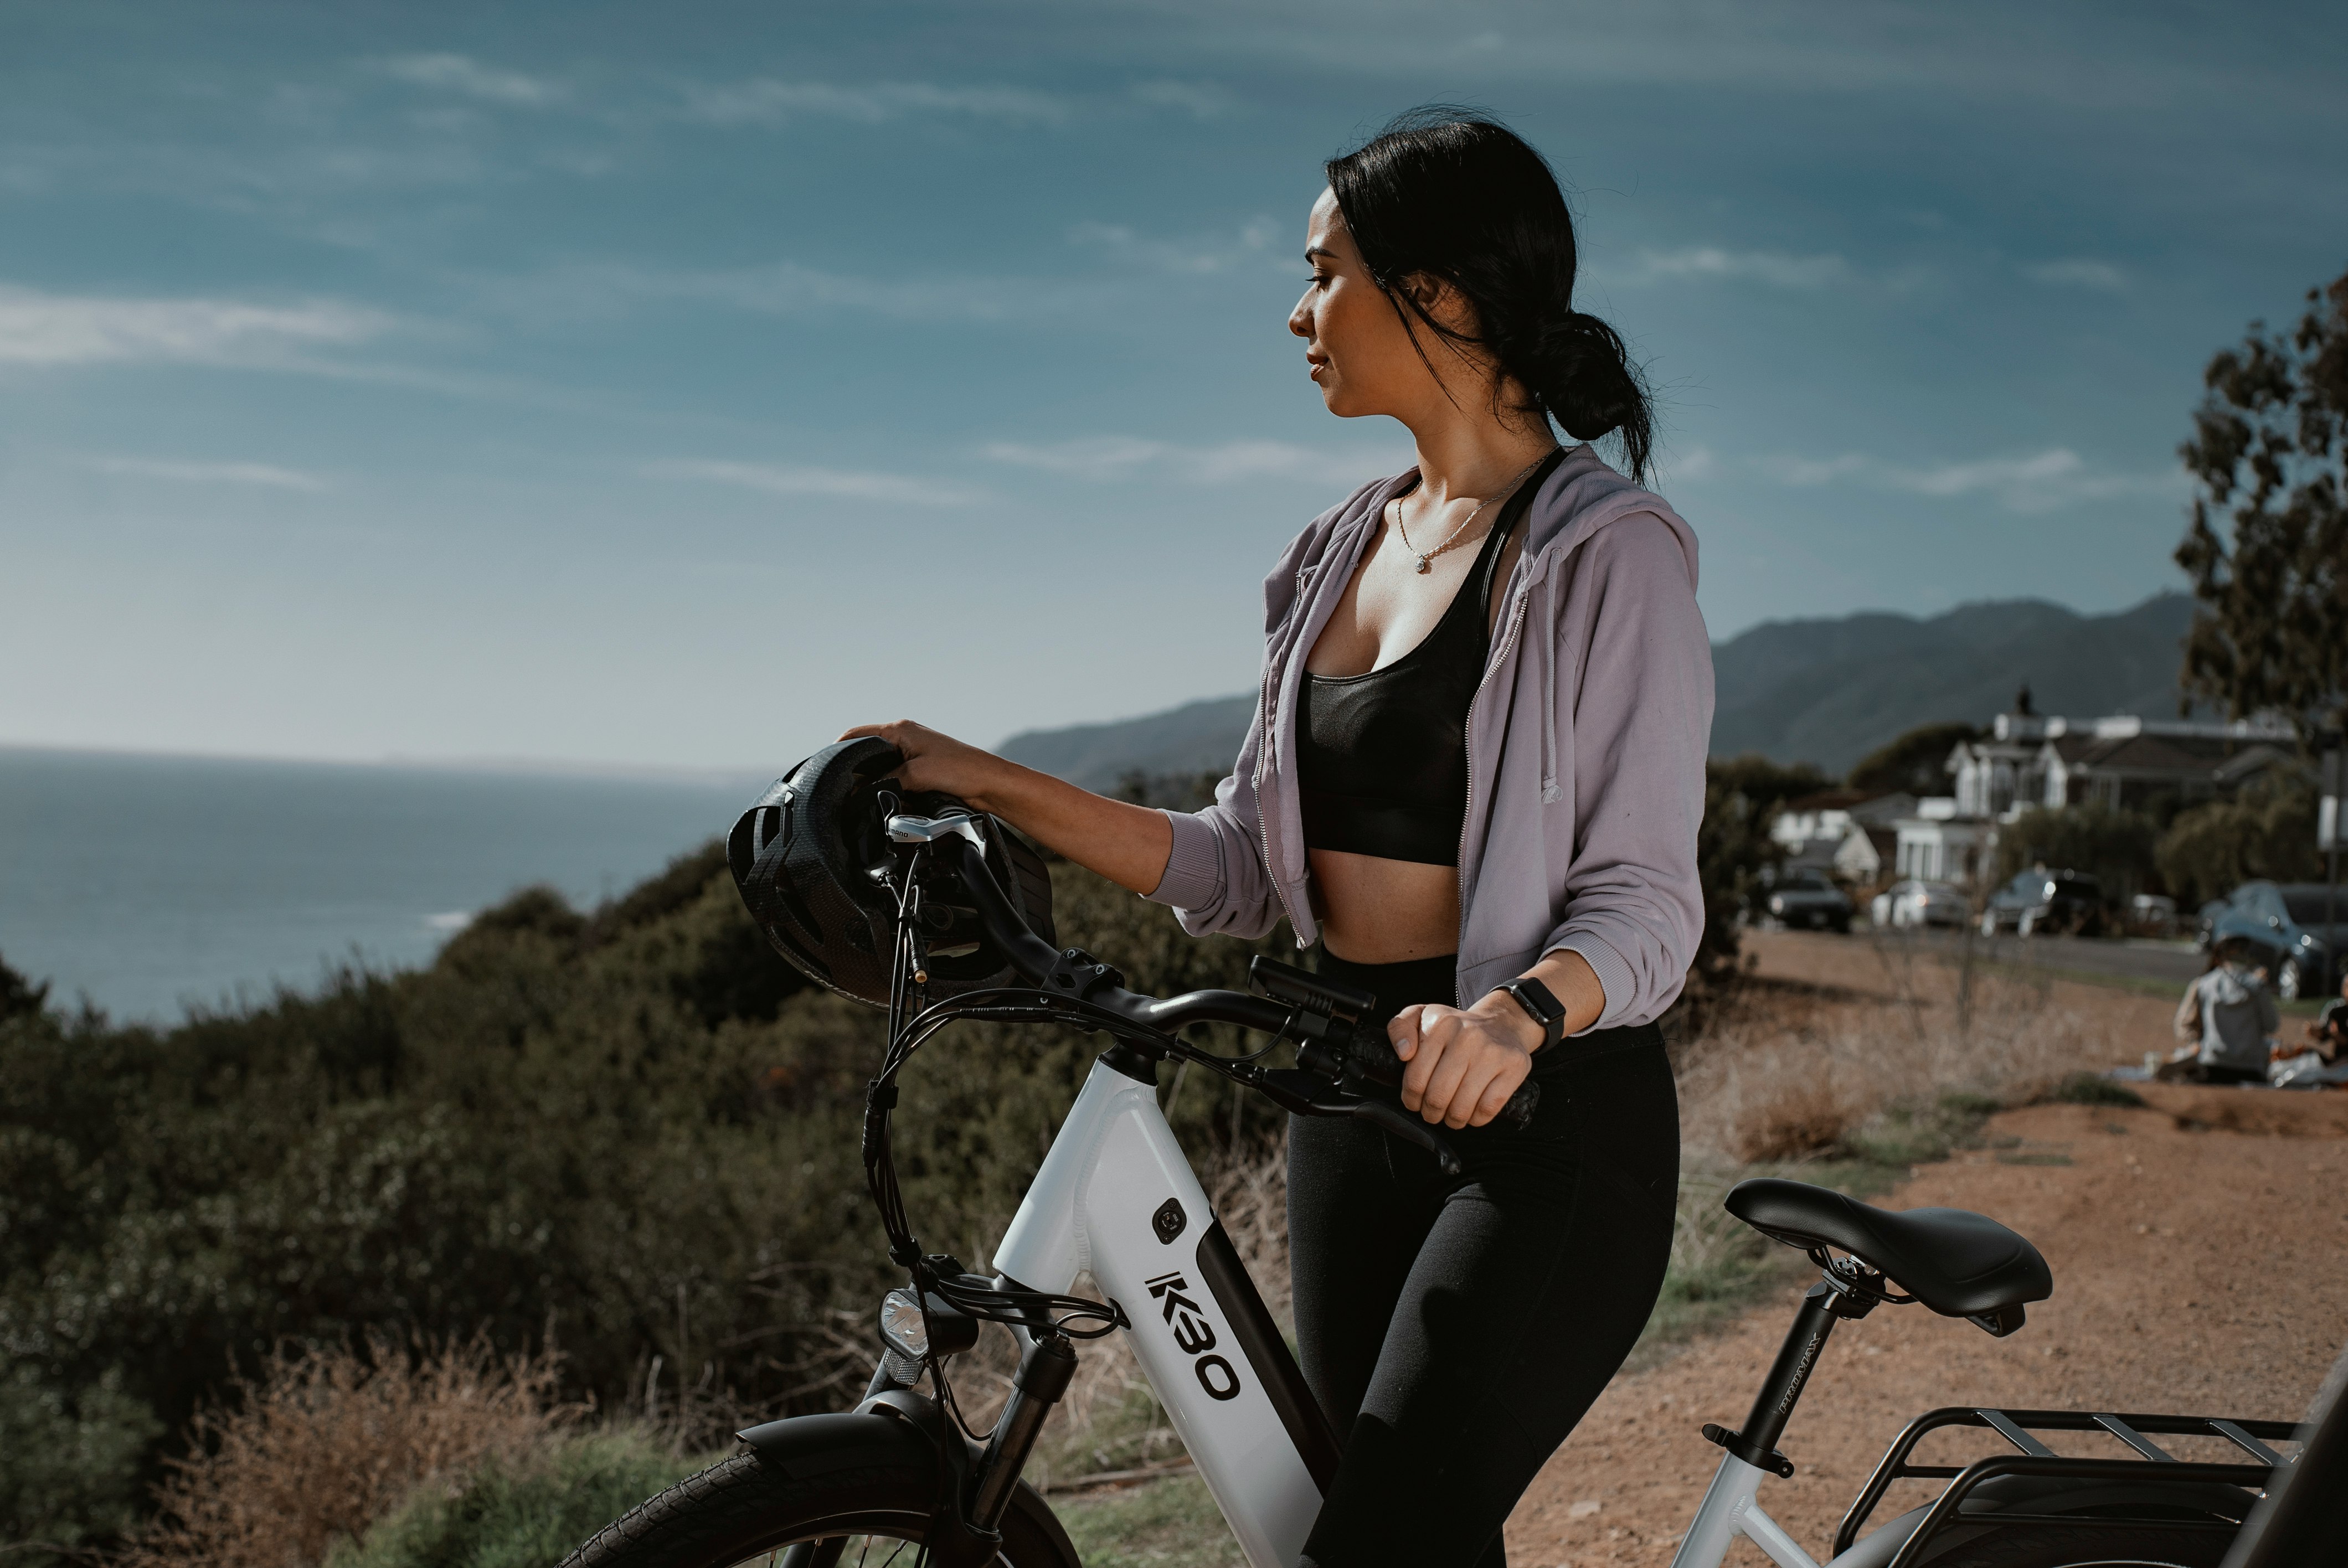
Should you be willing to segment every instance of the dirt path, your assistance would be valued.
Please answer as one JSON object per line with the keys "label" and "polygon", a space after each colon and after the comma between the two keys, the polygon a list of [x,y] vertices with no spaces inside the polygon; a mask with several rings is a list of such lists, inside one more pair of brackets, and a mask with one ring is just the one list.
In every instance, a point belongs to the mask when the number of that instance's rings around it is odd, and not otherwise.
{"label": "dirt path", "polygon": [[[1889,1308],[1838,1328],[1780,1446],[1799,1467],[1793,1481],[1770,1483],[1763,1504],[1821,1560],[1838,1518],[1899,1427],[1921,1410],[1956,1401],[2298,1419],[2348,1335],[2348,1138],[2319,1124],[2305,1137],[2184,1129],[2167,1112],[2054,1105],[2003,1112],[1990,1122],[1991,1140],[2021,1138],[2020,1147],[1923,1168],[1887,1206],[1951,1205],[1987,1213],[2028,1235],[2050,1260],[2056,1290],[2021,1332],[2003,1341],[1917,1307]],[[1618,1378],[1520,1503],[1507,1531],[1511,1561],[1540,1567],[1665,1563],[1719,1457],[1696,1431],[1704,1421],[1740,1422],[1792,1316],[1792,1293],[1657,1368]],[[1882,1519],[1924,1500],[1923,1483],[1902,1483],[1877,1515]],[[1927,1453],[1940,1463],[1995,1450],[1953,1442]],[[1740,1542],[1732,1563],[1766,1563],[1750,1542]],[[2059,1451],[2126,1454],[2083,1439]]]}

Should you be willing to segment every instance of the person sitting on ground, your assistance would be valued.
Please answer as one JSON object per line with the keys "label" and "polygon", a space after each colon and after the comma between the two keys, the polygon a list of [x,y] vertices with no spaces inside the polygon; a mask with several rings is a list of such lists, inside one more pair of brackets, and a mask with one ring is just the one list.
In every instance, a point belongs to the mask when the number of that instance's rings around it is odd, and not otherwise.
{"label": "person sitting on ground", "polygon": [[2343,973],[2339,995],[2325,1003],[2316,1020],[2306,1026],[2305,1036],[2307,1048],[2319,1051],[2327,1064],[2340,1062],[2348,1052],[2348,972]]}
{"label": "person sitting on ground", "polygon": [[2268,1081],[2276,1087],[2322,1088],[2348,1084],[2348,976],[2343,976],[2340,996],[2326,1002],[2317,1020],[2305,1026],[2303,1044],[2275,1047]]}
{"label": "person sitting on ground", "polygon": [[2176,1054],[2155,1075],[2163,1081],[2215,1083],[2266,1082],[2273,1037],[2281,1020],[2263,967],[2254,967],[2245,946],[2230,941],[2220,946],[2211,968],[2189,985],[2175,1016],[2175,1030],[2181,1043]]}

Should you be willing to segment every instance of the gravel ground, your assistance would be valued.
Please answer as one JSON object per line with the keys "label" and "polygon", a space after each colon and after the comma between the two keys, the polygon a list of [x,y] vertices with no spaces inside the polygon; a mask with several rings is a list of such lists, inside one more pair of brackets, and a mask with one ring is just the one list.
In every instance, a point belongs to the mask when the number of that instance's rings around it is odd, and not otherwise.
{"label": "gravel ground", "polygon": [[[2287,1115],[2279,1094],[2255,1131],[2214,1130],[2208,1109],[2042,1106],[1999,1113],[1987,1126],[1988,1149],[1921,1169],[1886,1207],[1955,1206],[1989,1214],[2030,1237],[2050,1260],[2056,1289],[2021,1332],[2003,1341],[1917,1307],[1890,1307],[1838,1328],[1780,1446],[1799,1467],[1793,1481],[1769,1483],[1762,1503],[1821,1560],[1838,1518],[1899,1428],[1925,1409],[1962,1402],[2298,1419],[2348,1337],[2348,1122],[2331,1113],[2348,1095],[2304,1095],[2305,1112]],[[1697,1433],[1702,1422],[1739,1423],[1792,1316],[1791,1292],[1652,1370],[1619,1378],[1521,1502],[1507,1531],[1512,1562],[1541,1567],[1667,1563],[1719,1456]],[[1874,991],[1886,971],[1861,944],[1776,935],[1756,942],[1766,973]],[[2166,1046],[2166,1009],[2100,988],[2058,987],[2104,999],[2123,1036],[2143,1033],[2143,1050]],[[2003,1446],[1947,1433],[1921,1457],[1959,1463]],[[2116,1443],[2076,1437],[2053,1442],[2058,1451],[2126,1456]],[[1879,1520],[1926,1499],[1924,1482],[1887,1497]],[[2205,1451],[2180,1441],[2180,1458],[2223,1458],[2214,1439]],[[1760,1552],[1740,1541],[1731,1563],[1764,1564]]]}

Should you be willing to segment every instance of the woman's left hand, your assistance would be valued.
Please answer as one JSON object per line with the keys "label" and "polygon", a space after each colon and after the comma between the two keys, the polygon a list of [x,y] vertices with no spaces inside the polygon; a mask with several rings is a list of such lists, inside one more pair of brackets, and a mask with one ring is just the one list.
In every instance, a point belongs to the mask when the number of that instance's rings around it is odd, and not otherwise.
{"label": "woman's left hand", "polygon": [[1387,1028],[1397,1056],[1407,1064],[1401,1090],[1401,1103],[1430,1122],[1440,1122],[1453,1129],[1484,1125],[1496,1116],[1530,1072],[1530,1049],[1524,1037],[1534,1027],[1519,1009],[1515,1019],[1493,1012],[1428,1004],[1402,1008]]}

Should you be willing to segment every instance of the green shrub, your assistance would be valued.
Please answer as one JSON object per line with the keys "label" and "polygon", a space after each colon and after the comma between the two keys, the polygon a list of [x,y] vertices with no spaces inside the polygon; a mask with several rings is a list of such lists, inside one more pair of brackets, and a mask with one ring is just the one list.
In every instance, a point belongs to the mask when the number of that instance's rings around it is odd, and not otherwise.
{"label": "green shrub", "polygon": [[342,1543],[326,1557],[324,1568],[547,1568],[633,1506],[704,1468],[716,1457],[682,1458],[640,1429],[620,1428],[564,1438],[528,1464],[492,1463],[480,1468],[454,1490],[429,1485],[366,1532],[361,1542]]}
{"label": "green shrub", "polygon": [[[871,1302],[900,1276],[882,1255],[857,1152],[862,1093],[881,1048],[881,1016],[803,985],[757,936],[713,845],[592,914],[534,889],[484,915],[419,972],[344,971],[319,989],[157,1031],[47,1010],[23,983],[0,1026],[0,1354],[35,1363],[60,1421],[95,1422],[88,1436],[136,1430],[126,1491],[56,1498],[42,1515],[99,1538],[119,1527],[121,1504],[160,1476],[159,1432],[182,1430],[201,1397],[282,1342],[331,1346],[369,1330],[448,1341],[485,1329],[501,1351],[560,1343],[568,1397],[621,1414],[656,1400],[666,1418],[685,1409],[712,1441],[735,1419],[831,1408],[864,1378]],[[934,1038],[904,1074],[897,1140],[908,1208],[923,1245],[982,1263],[1040,1159],[1100,1043],[1066,1030],[969,1024]],[[1248,957],[1287,945],[1187,938],[1169,913],[1072,866],[1054,867],[1060,930],[1157,993],[1243,984]],[[1199,1153],[1276,1130],[1278,1112],[1221,1081],[1193,1071],[1171,1118]]]}
{"label": "green shrub", "polygon": [[[46,1380],[37,1363],[26,1359],[0,1378],[0,1542],[42,1542],[70,1548],[126,1528],[135,1516],[144,1453],[163,1430],[149,1409],[123,1391],[120,1373],[109,1373],[70,1393]],[[30,1551],[10,1561],[36,1564],[67,1561]]]}
{"label": "green shrub", "polygon": [[2135,1090],[2098,1073],[2083,1071],[2068,1075],[2045,1093],[2044,1099],[2050,1102],[2106,1106],[2141,1107],[2146,1102]]}
{"label": "green shrub", "polygon": [[1899,1101],[1867,1119],[1845,1134],[1848,1152],[1868,1163],[1897,1169],[1940,1161],[1974,1138],[1986,1118],[2002,1107],[1993,1097],[1964,1091],[1947,1091],[1929,1099]]}

